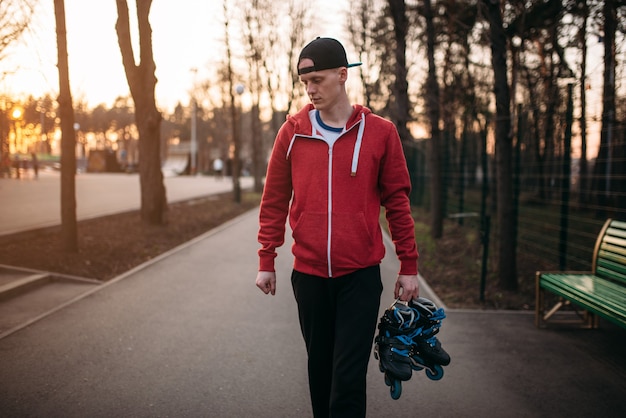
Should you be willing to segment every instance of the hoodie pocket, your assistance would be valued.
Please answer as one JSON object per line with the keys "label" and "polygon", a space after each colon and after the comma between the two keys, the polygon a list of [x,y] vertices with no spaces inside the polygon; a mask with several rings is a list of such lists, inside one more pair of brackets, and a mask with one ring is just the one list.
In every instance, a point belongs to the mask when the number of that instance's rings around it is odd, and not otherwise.
{"label": "hoodie pocket", "polygon": [[333,213],[332,222],[331,256],[333,265],[344,267],[354,267],[359,268],[367,264],[373,250],[373,243],[372,234],[369,232],[363,211],[358,213]]}
{"label": "hoodie pocket", "polygon": [[328,222],[326,213],[304,212],[299,218],[293,226],[293,236],[294,240],[293,253],[295,257],[301,261],[316,265],[322,265],[327,263],[327,240]]}

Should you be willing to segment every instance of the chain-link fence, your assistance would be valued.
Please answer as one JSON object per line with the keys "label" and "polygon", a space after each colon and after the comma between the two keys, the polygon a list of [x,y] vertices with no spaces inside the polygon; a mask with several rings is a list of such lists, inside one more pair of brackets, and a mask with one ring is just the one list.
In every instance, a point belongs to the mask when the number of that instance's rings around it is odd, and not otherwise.
{"label": "chain-link fence", "polygon": [[[513,193],[516,233],[517,255],[530,255],[542,261],[543,265],[555,270],[591,270],[592,256],[596,237],[607,217],[626,221],[626,129],[617,127],[613,133],[611,144],[605,149],[600,148],[598,157],[587,162],[573,157],[568,144],[561,144],[549,154],[539,155],[531,140],[520,135],[515,139],[511,161],[513,168]],[[445,218],[452,219],[467,228],[475,228],[492,237],[483,242],[493,243],[487,250],[496,257],[495,238],[499,232],[498,224],[492,220],[489,233],[489,219],[496,219],[496,174],[494,156],[486,151],[486,135],[480,134],[473,139],[463,137],[459,142],[444,139],[442,197]],[[429,210],[432,192],[428,156],[428,140],[420,142],[405,143],[404,147],[413,186],[411,197],[412,205]]]}

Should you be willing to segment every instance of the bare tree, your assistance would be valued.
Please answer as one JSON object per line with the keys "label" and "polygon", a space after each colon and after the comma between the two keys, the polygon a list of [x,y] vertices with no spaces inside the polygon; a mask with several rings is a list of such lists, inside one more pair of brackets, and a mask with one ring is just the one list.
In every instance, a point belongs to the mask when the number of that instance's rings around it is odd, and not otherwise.
{"label": "bare tree", "polygon": [[229,90],[232,130],[234,154],[232,162],[233,198],[236,203],[241,203],[240,166],[240,128],[238,120],[238,115],[235,96],[236,92],[235,81],[235,76],[233,68],[233,61],[229,28],[229,17],[228,0],[223,0],[224,22],[224,28],[227,58],[227,69],[226,73]]}
{"label": "bare tree", "polygon": [[58,98],[62,137],[61,168],[61,236],[63,249],[68,252],[78,252],[78,243],[75,186],[76,161],[75,150],[76,143],[74,125],[74,114],[70,87],[66,29],[64,0],[54,0],[57,40],[59,83],[60,90]]}
{"label": "bare tree", "polygon": [[427,51],[428,63],[428,72],[426,88],[426,100],[431,132],[430,145],[431,187],[431,236],[434,238],[440,238],[443,233],[443,218],[444,214],[443,199],[442,142],[441,133],[439,128],[440,114],[439,104],[440,100],[439,87],[436,75],[435,54],[435,31],[433,21],[434,17],[432,12],[431,1],[425,0],[423,6],[423,12],[426,23]]}
{"label": "bare tree", "polygon": [[[360,62],[366,63],[366,65],[358,67],[363,93],[365,106],[373,110],[375,106],[379,108],[388,103],[380,99],[380,93],[383,88],[383,83],[387,81],[383,71],[385,62],[391,61],[387,56],[392,51],[384,37],[386,33],[380,33],[381,22],[384,21],[386,8],[381,6],[380,2],[376,3],[372,0],[358,0],[353,3],[353,12],[348,15],[348,31],[358,54]],[[375,110],[379,112],[380,108]]]}
{"label": "bare tree", "polygon": [[166,220],[167,204],[166,193],[161,169],[160,134],[160,128],[162,117],[156,106],[155,93],[156,80],[155,71],[156,67],[153,56],[152,45],[152,30],[149,20],[149,16],[152,0],[136,0],[137,17],[139,32],[139,64],[136,64],[131,38],[128,6],[126,0],[116,0],[118,15],[116,30],[120,49],[127,80],[135,106],[135,118],[139,136],[139,170],[141,190],[141,217],[144,222],[157,225],[164,224]]}
{"label": "bare tree", "polygon": [[409,29],[409,23],[406,12],[406,5],[404,0],[388,0],[390,10],[393,21],[393,27],[395,42],[395,77],[393,89],[393,95],[394,99],[392,114],[392,119],[397,128],[402,141],[411,141],[412,137],[407,125],[410,118],[410,106],[409,102],[406,60],[407,34]]}
{"label": "bare tree", "polygon": [[517,290],[515,243],[513,239],[515,227],[513,200],[512,163],[512,141],[510,99],[510,92],[507,77],[507,39],[504,31],[502,15],[500,10],[501,4],[499,0],[483,0],[489,23],[494,81],[494,91],[496,102],[496,126],[495,130],[496,144],[497,196],[497,221],[499,230],[497,246],[499,255],[498,262],[498,273],[500,288],[507,290]]}
{"label": "bare tree", "polygon": [[295,64],[296,57],[295,55],[299,48],[305,43],[303,27],[309,26],[310,13],[304,4],[301,2],[289,0],[288,13],[291,19],[291,30],[289,33],[287,49],[288,71],[289,84],[291,88],[291,94],[289,94],[286,110],[289,112],[297,101],[304,95],[303,89],[297,89],[298,78],[291,69]]}
{"label": "bare tree", "polygon": [[33,13],[33,7],[32,0],[0,0],[0,61],[4,58],[8,47],[16,42],[29,26]]}
{"label": "bare tree", "polygon": [[604,49],[604,62],[602,104],[602,126],[600,140],[600,145],[594,171],[592,190],[593,190],[598,203],[603,209],[608,206],[613,196],[614,187],[612,183],[612,175],[615,171],[613,157],[615,136],[616,96],[616,48],[617,12],[618,0],[605,0],[602,10],[602,15],[604,23],[603,39]]}
{"label": "bare tree", "polygon": [[586,122],[587,112],[586,87],[587,81],[587,30],[589,11],[587,0],[578,2],[578,11],[581,21],[578,33],[578,42],[581,49],[580,76],[580,117],[579,121],[580,125],[581,145],[580,167],[579,196],[579,203],[587,202],[588,176],[587,143],[587,120]]}
{"label": "bare tree", "polygon": [[252,172],[254,180],[254,192],[262,192],[262,178],[264,173],[262,134],[262,122],[260,116],[260,103],[264,87],[268,86],[268,79],[267,58],[269,54],[268,48],[276,41],[277,34],[275,25],[263,23],[276,21],[278,17],[275,12],[276,2],[264,0],[254,0],[247,3],[243,10],[245,23],[244,27],[245,43],[247,50],[247,60],[250,78],[248,85],[252,98],[251,121],[252,163]]}
{"label": "bare tree", "polygon": [[[8,47],[15,43],[29,26],[33,12],[33,8],[30,0],[0,0],[0,62],[6,56]],[[7,131],[5,127],[6,114],[0,114],[0,156],[4,156],[9,154],[9,146],[7,138]],[[2,80],[7,73],[0,73],[0,80]]]}

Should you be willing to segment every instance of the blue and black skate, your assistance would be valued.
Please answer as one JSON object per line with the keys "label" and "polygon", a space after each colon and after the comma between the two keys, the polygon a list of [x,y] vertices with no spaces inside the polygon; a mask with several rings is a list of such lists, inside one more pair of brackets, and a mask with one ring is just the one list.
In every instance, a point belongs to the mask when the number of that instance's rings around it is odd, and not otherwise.
{"label": "blue and black skate", "polygon": [[443,378],[443,366],[450,364],[450,356],[445,352],[436,336],[440,329],[442,321],[445,317],[444,309],[435,307],[433,302],[425,298],[417,298],[408,303],[396,300],[392,306],[385,311],[378,326],[379,331],[375,341],[375,356],[379,361],[379,369],[385,374],[385,382],[390,388],[391,397],[396,400],[400,397],[402,389],[401,382],[409,380],[412,375],[412,371],[425,370],[427,377],[434,381]]}

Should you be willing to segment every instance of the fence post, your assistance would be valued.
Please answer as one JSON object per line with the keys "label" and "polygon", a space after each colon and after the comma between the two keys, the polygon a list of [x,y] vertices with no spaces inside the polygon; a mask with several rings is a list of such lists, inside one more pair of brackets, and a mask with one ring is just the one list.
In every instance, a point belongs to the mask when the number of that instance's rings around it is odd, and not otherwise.
{"label": "fence post", "polygon": [[484,302],[484,295],[488,266],[489,238],[490,232],[490,217],[487,213],[487,196],[489,188],[487,145],[487,122],[485,124],[482,134],[481,154],[482,176],[481,205],[480,213],[481,231],[481,239],[483,247],[479,298],[481,302]]}
{"label": "fence post", "polygon": [[414,206],[422,206],[423,185],[424,183],[423,177],[424,167],[421,150],[419,149],[418,145],[412,142],[404,142],[403,147],[411,184],[411,191],[409,196],[411,205]]}
{"label": "fence post", "polygon": [[515,258],[517,256],[519,221],[519,204],[521,189],[521,146],[525,131],[526,126],[525,125],[526,120],[522,105],[518,103],[517,111],[518,117],[516,142],[514,150],[514,160],[513,191],[513,235],[511,238],[513,241]]}
{"label": "fence post", "polygon": [[479,298],[480,302],[484,302],[485,298],[484,296],[485,292],[487,271],[489,252],[490,228],[490,216],[485,216],[481,223],[482,223],[481,232],[481,240],[483,245],[482,262],[481,268],[480,291]]}
{"label": "fence post", "polygon": [[[467,133],[467,129],[465,126],[461,138],[461,146],[459,162],[458,189],[459,199],[458,210],[462,214],[465,210],[465,200],[464,202],[465,194],[465,167],[466,151]],[[464,221],[462,216],[458,220],[458,224],[462,226]]]}

